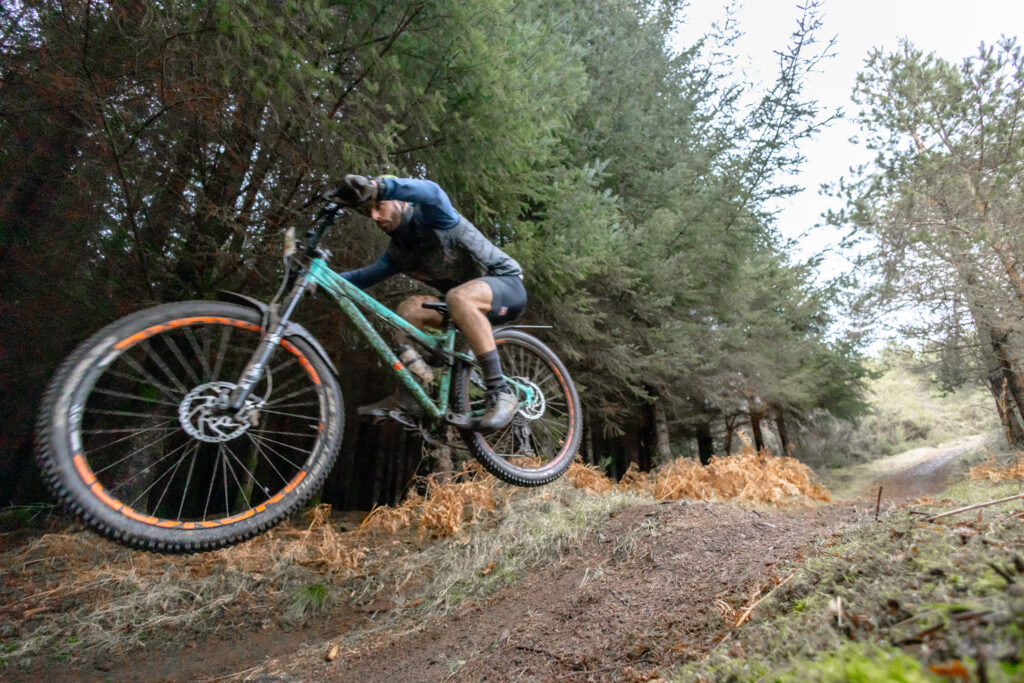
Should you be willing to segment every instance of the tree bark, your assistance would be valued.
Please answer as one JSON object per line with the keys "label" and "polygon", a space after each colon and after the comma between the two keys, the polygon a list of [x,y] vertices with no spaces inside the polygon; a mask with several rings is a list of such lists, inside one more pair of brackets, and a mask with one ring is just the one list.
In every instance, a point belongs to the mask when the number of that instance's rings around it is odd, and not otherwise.
{"label": "tree bark", "polygon": [[714,448],[709,422],[701,422],[696,427],[696,432],[699,458],[702,465],[707,465],[712,457]]}
{"label": "tree bark", "polygon": [[763,417],[762,413],[756,413],[752,412],[750,415],[750,419],[755,445],[755,449],[760,453],[764,448],[764,441],[760,423]]}
{"label": "tree bark", "polygon": [[999,363],[999,367],[1002,372],[1006,382],[1005,386],[1014,400],[1018,415],[1024,416],[1024,377],[1018,372],[1016,359],[1012,354],[1007,341],[1009,334],[1003,330],[991,329],[992,345]]}
{"label": "tree bark", "polygon": [[1004,430],[1004,434],[1010,447],[1015,449],[1024,446],[1024,430],[1017,418],[1016,414],[1008,400],[1005,378],[1000,369],[995,369],[989,376],[987,384],[995,400],[997,411]]}
{"label": "tree bark", "polygon": [[776,425],[783,453],[780,455],[790,455],[790,441],[787,427],[784,415],[780,410],[776,416]]}
{"label": "tree bark", "polygon": [[672,456],[669,437],[669,432],[667,420],[663,406],[663,402],[660,398],[656,398],[652,405],[652,416],[654,424],[655,438],[655,451],[654,466],[660,466],[666,464],[672,460]]}
{"label": "tree bark", "polygon": [[435,463],[434,472],[437,476],[436,477],[439,482],[445,482],[451,479],[454,468],[452,457],[452,448],[446,444],[437,447],[433,452]]}
{"label": "tree bark", "polygon": [[731,453],[732,443],[735,432],[736,416],[730,416],[725,419],[726,433],[723,454],[728,457]]}

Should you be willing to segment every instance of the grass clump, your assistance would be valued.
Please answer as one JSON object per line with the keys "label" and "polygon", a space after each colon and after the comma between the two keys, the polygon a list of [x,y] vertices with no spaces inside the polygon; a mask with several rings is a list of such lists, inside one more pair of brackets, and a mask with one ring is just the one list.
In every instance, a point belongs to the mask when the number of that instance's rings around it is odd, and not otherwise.
{"label": "grass clump", "polygon": [[299,618],[324,612],[331,601],[331,591],[324,583],[316,583],[311,585],[301,587],[292,594],[288,606],[288,612],[292,617]]}
{"label": "grass clump", "polygon": [[[1024,558],[1018,553],[1024,542],[1024,529],[1015,510],[991,508],[926,523],[925,516],[968,501],[952,489],[945,492],[942,507],[927,500],[909,509],[897,510],[881,522],[863,521],[823,546],[819,554],[801,566],[758,605],[745,625],[733,631],[705,661],[689,663],[674,672],[676,680],[752,681],[857,681],[861,680],[940,681],[952,676],[964,680],[1019,681],[1024,645]],[[976,482],[957,486],[974,488],[969,498],[994,499],[1001,493]]]}
{"label": "grass clump", "polygon": [[464,512],[478,517],[478,522],[456,533],[443,536],[413,554],[368,573],[353,593],[354,600],[366,600],[403,588],[406,583],[399,577],[417,576],[419,589],[392,596],[393,601],[414,602],[419,612],[449,613],[470,598],[481,598],[514,581],[527,570],[556,561],[566,552],[600,530],[613,512],[624,507],[652,503],[652,499],[642,494],[617,491],[598,497],[576,489],[563,480],[536,490],[514,489],[489,478],[494,508],[486,515],[482,512]]}

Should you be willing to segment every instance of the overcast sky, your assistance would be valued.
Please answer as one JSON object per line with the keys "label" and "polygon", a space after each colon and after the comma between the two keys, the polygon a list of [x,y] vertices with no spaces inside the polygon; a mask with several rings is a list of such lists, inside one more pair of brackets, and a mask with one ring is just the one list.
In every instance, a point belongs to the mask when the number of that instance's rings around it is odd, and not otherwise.
{"label": "overcast sky", "polygon": [[[837,37],[836,54],[807,83],[806,96],[819,100],[824,108],[842,107],[851,118],[856,113],[850,98],[857,72],[863,67],[865,57],[874,46],[890,52],[904,36],[921,49],[955,62],[976,53],[979,43],[994,43],[1001,35],[1020,36],[1024,33],[1024,0],[974,0],[967,2],[948,0],[824,0],[822,40]],[[824,250],[837,241],[837,233],[824,228],[810,230],[834,201],[818,194],[820,184],[833,182],[845,174],[850,166],[871,161],[867,151],[848,141],[857,131],[852,122],[840,121],[802,147],[808,161],[795,181],[806,188],[783,206],[778,227],[787,238],[801,236],[799,256]],[[735,47],[749,76],[770,83],[774,81],[777,58],[772,52],[783,49],[800,13],[796,0],[746,0],[737,13],[740,30],[745,34]],[[692,0],[685,13],[687,19],[679,38],[682,45],[690,44],[725,16],[724,0]],[[839,256],[828,258],[821,274],[826,277],[845,266]]]}

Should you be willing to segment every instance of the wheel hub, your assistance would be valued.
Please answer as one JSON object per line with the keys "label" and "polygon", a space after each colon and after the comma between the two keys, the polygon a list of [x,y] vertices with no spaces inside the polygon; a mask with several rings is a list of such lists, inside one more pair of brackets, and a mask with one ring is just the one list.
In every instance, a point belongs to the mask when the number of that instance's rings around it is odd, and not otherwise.
{"label": "wheel hub", "polygon": [[261,399],[249,398],[238,413],[225,410],[227,399],[235,388],[234,384],[227,382],[211,382],[197,386],[188,393],[178,407],[178,416],[183,429],[193,438],[210,443],[226,442],[236,438],[258,422],[259,410],[263,403]]}
{"label": "wheel hub", "polygon": [[546,403],[543,392],[537,384],[528,378],[518,376],[511,378],[529,390],[525,392],[526,396],[526,400],[521,400],[518,414],[530,421],[538,419],[543,415],[546,409]]}

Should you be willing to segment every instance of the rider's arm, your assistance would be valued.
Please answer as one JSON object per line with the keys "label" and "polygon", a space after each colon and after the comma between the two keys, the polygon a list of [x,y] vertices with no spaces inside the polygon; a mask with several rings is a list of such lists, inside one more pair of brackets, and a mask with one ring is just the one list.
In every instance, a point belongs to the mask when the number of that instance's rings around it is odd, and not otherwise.
{"label": "rider's arm", "polygon": [[378,200],[394,200],[410,202],[419,205],[423,217],[433,228],[446,230],[456,226],[461,216],[455,211],[447,194],[433,181],[421,179],[397,178],[377,178],[376,181],[383,186],[378,195]]}
{"label": "rider's arm", "polygon": [[389,255],[385,251],[377,261],[372,264],[356,269],[342,273],[341,276],[360,289],[365,289],[389,278],[401,272],[392,264]]}

